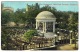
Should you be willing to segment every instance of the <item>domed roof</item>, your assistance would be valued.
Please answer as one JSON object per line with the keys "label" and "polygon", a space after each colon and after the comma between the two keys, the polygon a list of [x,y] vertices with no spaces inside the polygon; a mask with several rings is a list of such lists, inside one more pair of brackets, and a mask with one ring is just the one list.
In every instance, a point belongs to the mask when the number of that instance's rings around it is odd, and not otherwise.
{"label": "domed roof", "polygon": [[44,11],[40,12],[37,16],[36,19],[50,19],[55,18],[54,14],[48,11]]}

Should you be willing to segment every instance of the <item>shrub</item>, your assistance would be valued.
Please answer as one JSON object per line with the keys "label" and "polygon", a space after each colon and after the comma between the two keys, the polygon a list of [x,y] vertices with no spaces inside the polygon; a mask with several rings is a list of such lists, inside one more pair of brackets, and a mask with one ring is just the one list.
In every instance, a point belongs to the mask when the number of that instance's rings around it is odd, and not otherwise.
{"label": "shrub", "polygon": [[24,36],[25,40],[29,42],[33,36],[34,36],[38,35],[36,30],[28,30],[28,31],[24,33]]}

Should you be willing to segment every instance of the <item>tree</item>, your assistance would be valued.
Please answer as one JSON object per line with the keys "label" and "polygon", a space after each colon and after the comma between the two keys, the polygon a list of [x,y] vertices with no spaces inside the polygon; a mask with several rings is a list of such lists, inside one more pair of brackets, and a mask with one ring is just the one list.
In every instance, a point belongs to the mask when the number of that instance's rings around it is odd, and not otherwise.
{"label": "tree", "polygon": [[40,7],[38,3],[37,3],[33,5],[28,5],[28,11],[26,12],[26,16],[27,20],[30,24],[34,24],[35,22],[35,18],[40,11]]}
{"label": "tree", "polygon": [[24,33],[24,37],[27,42],[30,42],[31,38],[36,35],[37,35],[37,31],[35,30],[28,30],[28,31]]}
{"label": "tree", "polygon": [[68,19],[68,25],[69,29],[74,31],[77,30],[78,30],[78,19],[77,21],[78,14],[77,16],[72,14],[70,14],[70,17]]}
{"label": "tree", "polygon": [[5,11],[2,11],[1,18],[1,23],[4,24],[5,24],[10,21],[10,13]]}
{"label": "tree", "polygon": [[72,13],[71,15],[70,13],[70,18],[68,18],[68,23],[69,21],[68,26],[70,31],[71,29],[73,32],[72,36],[74,36],[72,38],[75,42],[75,49],[76,47],[76,36],[77,38],[76,33],[76,29],[78,32],[78,13]]}
{"label": "tree", "polygon": [[2,11],[1,16],[1,22],[2,24],[6,24],[11,21],[13,21],[14,17],[14,13],[15,12],[11,13],[8,11],[3,11],[2,9],[1,13]]}
{"label": "tree", "polygon": [[25,9],[19,9],[13,14],[15,15],[14,19],[13,19],[15,23],[25,23],[26,19],[25,16],[26,18],[26,14]]}
{"label": "tree", "polygon": [[8,49],[8,44],[10,40],[9,41],[10,38],[10,34],[9,36],[8,30],[5,29],[5,27],[2,27],[1,36],[1,48],[4,49]]}
{"label": "tree", "polygon": [[41,9],[40,7],[40,11],[51,11],[52,13],[51,8],[49,5],[47,5],[43,6]]}

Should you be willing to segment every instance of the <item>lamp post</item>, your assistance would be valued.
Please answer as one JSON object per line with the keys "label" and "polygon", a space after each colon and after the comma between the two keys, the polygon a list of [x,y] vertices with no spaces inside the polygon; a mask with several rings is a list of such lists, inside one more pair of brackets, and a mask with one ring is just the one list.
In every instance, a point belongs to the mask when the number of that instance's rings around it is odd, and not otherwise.
{"label": "lamp post", "polygon": [[61,32],[57,32],[58,36],[58,41],[59,39],[59,33]]}
{"label": "lamp post", "polygon": [[76,46],[74,47],[78,48],[78,41],[77,43],[78,39],[77,41],[78,35],[76,35]]}
{"label": "lamp post", "polygon": [[76,40],[77,36],[75,32],[74,34],[75,36],[75,50],[76,48]]}
{"label": "lamp post", "polygon": [[57,32],[57,33],[59,37],[59,32]]}
{"label": "lamp post", "polygon": [[70,34],[71,32],[70,37],[70,44],[72,44],[72,33],[73,31],[71,29]]}
{"label": "lamp post", "polygon": [[58,38],[57,45],[59,45],[59,34],[60,32],[58,30],[57,35],[58,33]]}
{"label": "lamp post", "polygon": [[77,36],[75,34],[75,50],[76,48],[76,38]]}
{"label": "lamp post", "polygon": [[22,43],[23,49],[24,51],[24,43]]}

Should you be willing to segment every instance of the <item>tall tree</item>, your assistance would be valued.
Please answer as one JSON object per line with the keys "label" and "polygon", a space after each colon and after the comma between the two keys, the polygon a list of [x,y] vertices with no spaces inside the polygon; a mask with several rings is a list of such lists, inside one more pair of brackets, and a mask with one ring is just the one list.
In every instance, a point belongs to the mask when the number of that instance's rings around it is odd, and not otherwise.
{"label": "tall tree", "polygon": [[14,16],[15,14],[14,21],[14,22],[19,23],[25,23],[25,19],[26,21],[25,17],[26,17],[24,9],[19,9],[15,12]]}
{"label": "tall tree", "polygon": [[1,16],[1,23],[4,24],[5,24],[10,21],[11,15],[11,13],[4,11],[2,11]]}
{"label": "tall tree", "polygon": [[70,17],[68,19],[68,25],[69,29],[75,31],[73,30],[78,30],[78,20],[77,19],[78,15],[76,15],[70,14]]}

